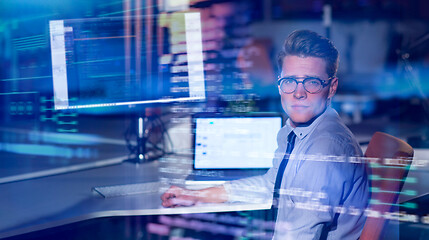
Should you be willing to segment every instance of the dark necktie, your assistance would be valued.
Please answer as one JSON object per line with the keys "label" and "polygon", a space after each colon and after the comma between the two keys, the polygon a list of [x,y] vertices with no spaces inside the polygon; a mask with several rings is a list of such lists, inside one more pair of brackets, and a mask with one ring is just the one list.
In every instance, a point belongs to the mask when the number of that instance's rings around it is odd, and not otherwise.
{"label": "dark necktie", "polygon": [[294,147],[294,145],[296,137],[295,133],[292,131],[288,136],[288,138],[287,149],[283,159],[278,169],[276,180],[274,185],[273,198],[273,202],[271,210],[272,210],[273,216],[273,220],[276,221],[277,216],[278,212],[278,208],[280,193],[280,189],[282,180],[286,165],[287,165],[289,158],[290,155]]}

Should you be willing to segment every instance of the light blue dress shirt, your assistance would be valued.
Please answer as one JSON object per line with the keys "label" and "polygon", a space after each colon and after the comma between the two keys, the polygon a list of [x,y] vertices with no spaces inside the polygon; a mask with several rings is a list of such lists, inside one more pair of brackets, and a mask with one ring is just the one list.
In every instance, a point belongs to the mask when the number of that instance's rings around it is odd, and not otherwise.
{"label": "light blue dress shirt", "polygon": [[263,202],[271,201],[278,168],[286,150],[288,134],[293,130],[296,135],[295,145],[284,173],[280,189],[279,209],[275,227],[274,239],[319,239],[324,236],[328,239],[358,239],[365,222],[364,210],[368,203],[369,193],[368,181],[364,164],[352,163],[347,162],[348,157],[362,156],[362,152],[352,133],[343,123],[335,110],[329,107],[309,126],[292,128],[288,119],[285,126],[278,132],[277,139],[278,146],[273,161],[273,167],[269,169],[265,175],[242,179],[226,183],[225,188],[231,201],[240,201]]}

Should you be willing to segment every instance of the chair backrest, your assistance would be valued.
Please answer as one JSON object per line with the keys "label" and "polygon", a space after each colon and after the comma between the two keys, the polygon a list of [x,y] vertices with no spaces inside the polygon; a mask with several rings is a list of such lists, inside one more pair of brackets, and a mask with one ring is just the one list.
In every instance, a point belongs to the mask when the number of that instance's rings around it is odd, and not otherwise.
{"label": "chair backrest", "polygon": [[[414,149],[408,144],[400,139],[385,133],[380,132],[376,132],[372,137],[364,156],[367,158],[374,158],[372,163],[367,164],[371,190],[371,200],[369,205],[369,209],[379,212],[382,214],[395,210],[394,205],[398,202],[399,193],[402,188],[414,155]],[[360,239],[380,239],[384,228],[389,221],[382,217],[368,217],[365,223]]]}

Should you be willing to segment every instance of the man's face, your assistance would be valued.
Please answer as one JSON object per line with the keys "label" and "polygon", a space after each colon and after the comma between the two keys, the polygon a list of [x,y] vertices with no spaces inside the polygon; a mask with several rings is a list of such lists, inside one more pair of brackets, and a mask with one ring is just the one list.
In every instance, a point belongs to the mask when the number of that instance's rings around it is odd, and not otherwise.
{"label": "man's face", "polygon": [[[281,96],[282,107],[290,119],[293,126],[295,127],[307,123],[315,117],[323,112],[329,101],[334,95],[338,86],[338,82],[336,78],[334,78],[329,85],[323,88],[320,92],[313,94],[307,92],[301,83],[299,83],[295,91],[288,94],[281,91],[279,86],[279,92]],[[329,77],[326,71],[326,61],[320,58],[310,57],[286,56],[283,60],[282,73],[281,77],[316,77],[322,80],[328,80]]]}

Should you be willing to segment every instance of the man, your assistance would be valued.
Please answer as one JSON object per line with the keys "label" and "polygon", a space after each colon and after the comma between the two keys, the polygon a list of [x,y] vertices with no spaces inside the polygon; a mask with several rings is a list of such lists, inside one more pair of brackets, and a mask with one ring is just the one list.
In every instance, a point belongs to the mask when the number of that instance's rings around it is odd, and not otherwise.
{"label": "man", "polygon": [[[279,131],[277,139],[278,145],[272,166],[265,175],[233,181],[221,186],[196,191],[192,191],[173,186],[162,196],[163,204],[166,208],[181,205],[190,205],[200,202],[222,202],[249,197],[249,187],[266,193],[264,197],[273,199],[273,213],[276,218],[275,239],[358,239],[362,230],[365,219],[363,212],[368,200],[368,181],[363,164],[354,164],[346,162],[347,157],[362,156],[361,149],[350,131],[341,121],[336,111],[329,107],[330,101],[336,92],[338,85],[336,74],[338,66],[338,52],[330,41],[314,32],[304,30],[291,33],[286,40],[279,56],[279,65],[282,70],[278,80],[278,87],[283,109],[289,117],[284,127]],[[351,213],[350,209],[359,209]]]}

